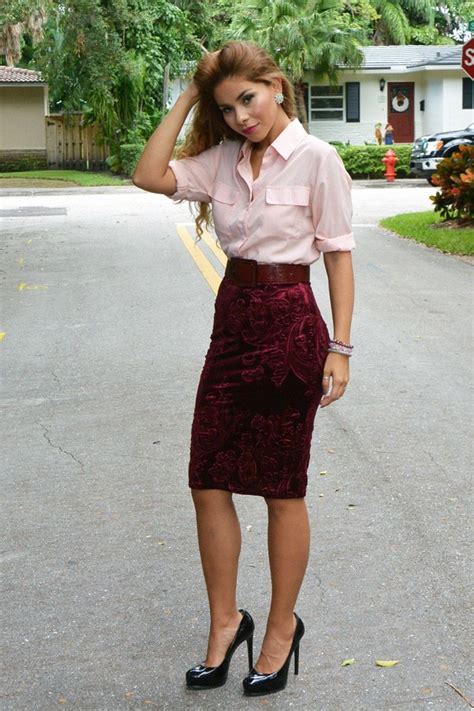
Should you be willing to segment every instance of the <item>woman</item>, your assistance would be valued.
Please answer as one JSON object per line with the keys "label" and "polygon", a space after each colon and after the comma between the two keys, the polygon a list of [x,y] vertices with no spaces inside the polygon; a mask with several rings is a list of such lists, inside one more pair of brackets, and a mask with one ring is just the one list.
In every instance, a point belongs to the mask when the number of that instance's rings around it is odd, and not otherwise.
{"label": "woman", "polygon": [[[284,689],[293,653],[297,674],[299,645],[305,627],[294,609],[307,564],[309,549],[309,526],[305,499],[311,438],[317,406],[325,407],[342,396],[349,379],[350,332],[353,304],[352,248],[350,180],[334,147],[307,133],[296,117],[293,89],[268,53],[248,42],[231,42],[200,60],[192,81],[148,141],[134,174],[133,182],[142,189],[200,203],[196,221],[198,236],[210,218],[210,204],[218,240],[229,261],[217,295],[213,330],[197,393],[191,437],[189,483],[196,512],[199,547],[209,601],[211,621],[206,660],[186,672],[186,681],[189,688],[212,688],[225,683],[232,654],[241,643],[247,641],[250,672],[243,682],[244,692],[250,696]],[[237,570],[241,543],[240,527],[232,497],[233,493],[263,496],[268,508],[268,545],[272,584],[272,598],[260,655],[252,667],[253,620],[247,611],[236,607]],[[309,284],[309,267],[323,252],[328,279],[334,328],[332,341]],[[177,137],[192,106],[196,105],[192,125],[178,159],[170,160]]]}

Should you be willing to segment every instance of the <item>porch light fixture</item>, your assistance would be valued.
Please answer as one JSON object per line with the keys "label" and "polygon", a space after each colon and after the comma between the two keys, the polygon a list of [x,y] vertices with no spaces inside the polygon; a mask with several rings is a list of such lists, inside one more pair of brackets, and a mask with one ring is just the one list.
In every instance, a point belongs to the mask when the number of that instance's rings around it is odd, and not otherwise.
{"label": "porch light fixture", "polygon": [[381,90],[383,93],[385,86],[386,82],[384,78],[381,78],[379,81],[380,92]]}

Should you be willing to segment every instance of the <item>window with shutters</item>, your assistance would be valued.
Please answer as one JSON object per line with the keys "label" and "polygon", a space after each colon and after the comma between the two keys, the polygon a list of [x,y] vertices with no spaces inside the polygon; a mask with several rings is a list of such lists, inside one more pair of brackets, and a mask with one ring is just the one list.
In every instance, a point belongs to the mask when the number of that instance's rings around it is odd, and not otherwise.
{"label": "window with shutters", "polygon": [[309,87],[308,83],[303,83],[303,91],[304,101],[306,112],[307,119],[310,120],[309,105]]}
{"label": "window with shutters", "polygon": [[463,95],[462,104],[462,109],[474,109],[474,81],[469,78],[463,78],[462,97]]}
{"label": "window with shutters", "polygon": [[310,121],[333,120],[343,120],[344,116],[344,97],[343,86],[317,85],[310,86]]}
{"label": "window with shutters", "polygon": [[360,82],[346,82],[346,122],[360,122]]}

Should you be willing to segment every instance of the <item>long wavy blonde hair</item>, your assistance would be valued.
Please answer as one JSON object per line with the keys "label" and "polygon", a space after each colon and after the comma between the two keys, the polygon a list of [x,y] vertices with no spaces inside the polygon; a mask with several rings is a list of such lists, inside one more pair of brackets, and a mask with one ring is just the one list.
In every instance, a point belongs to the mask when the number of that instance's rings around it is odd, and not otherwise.
{"label": "long wavy blonde hair", "polygon": [[[230,41],[224,45],[218,53],[206,54],[198,63],[193,79],[199,91],[199,99],[195,105],[191,124],[186,134],[184,143],[176,150],[176,159],[194,156],[226,139],[243,142],[243,137],[228,126],[213,96],[214,89],[223,80],[232,77],[240,77],[252,82],[261,82],[270,85],[273,79],[281,79],[284,100],[281,105],[287,115],[291,118],[297,117],[293,87],[285,74],[281,71],[272,57],[264,50],[253,43],[244,41]],[[198,213],[195,219],[198,240],[204,232],[203,225],[207,228],[212,224],[212,215],[210,203],[197,202]]]}

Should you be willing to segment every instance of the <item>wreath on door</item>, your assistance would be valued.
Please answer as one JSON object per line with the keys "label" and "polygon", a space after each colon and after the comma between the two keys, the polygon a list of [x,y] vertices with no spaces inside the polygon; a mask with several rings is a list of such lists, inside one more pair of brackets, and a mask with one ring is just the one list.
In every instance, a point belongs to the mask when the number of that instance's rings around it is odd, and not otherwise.
{"label": "wreath on door", "polygon": [[394,111],[399,112],[405,112],[409,107],[410,103],[408,97],[400,91],[392,98],[392,107]]}

